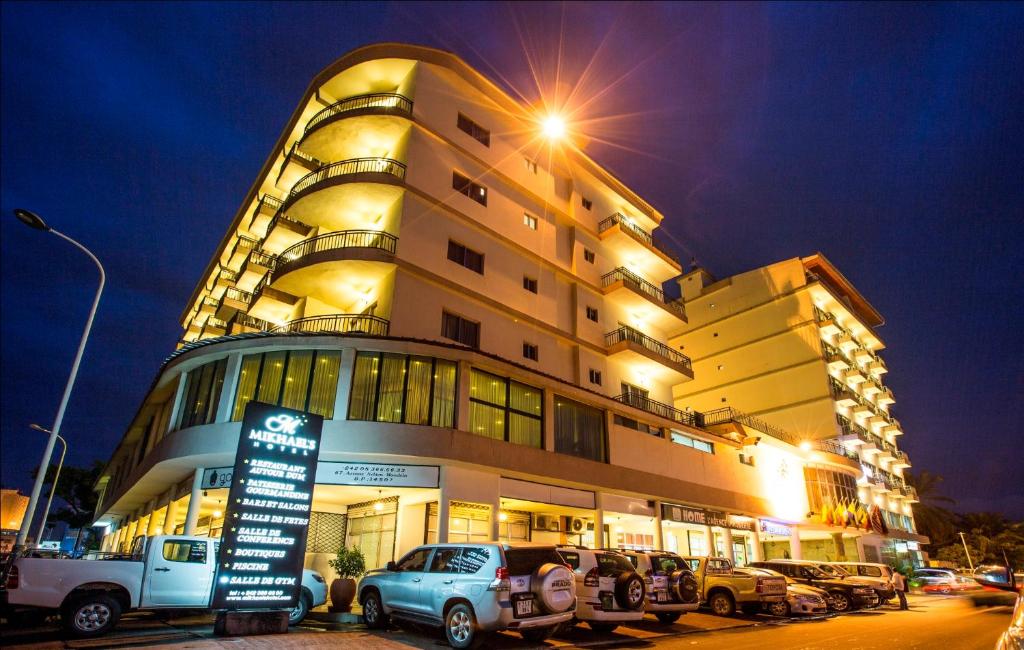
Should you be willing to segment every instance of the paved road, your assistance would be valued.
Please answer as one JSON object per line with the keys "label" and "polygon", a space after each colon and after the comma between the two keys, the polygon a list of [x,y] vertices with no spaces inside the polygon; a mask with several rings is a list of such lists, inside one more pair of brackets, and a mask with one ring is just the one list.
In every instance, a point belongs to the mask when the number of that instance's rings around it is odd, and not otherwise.
{"label": "paved road", "polygon": [[[623,648],[763,650],[808,650],[846,648],[864,650],[990,650],[1001,632],[1009,625],[1010,607],[976,609],[954,597],[914,597],[912,611],[902,612],[888,608],[817,620],[788,621],[761,616],[724,619],[703,613],[685,615],[676,625],[662,626],[652,618],[607,635],[597,635],[582,625],[539,646],[526,643],[517,634],[496,634],[484,647],[500,650],[527,650],[531,648]],[[0,647],[38,650],[112,648],[217,648],[287,650],[292,648],[304,650],[341,647],[354,650],[434,650],[445,646],[435,632],[398,629],[373,633],[359,626],[340,626],[312,621],[283,636],[235,638],[213,638],[210,617],[195,617],[164,621],[149,615],[133,615],[125,618],[115,635],[93,640],[63,640],[54,628],[0,630]]]}

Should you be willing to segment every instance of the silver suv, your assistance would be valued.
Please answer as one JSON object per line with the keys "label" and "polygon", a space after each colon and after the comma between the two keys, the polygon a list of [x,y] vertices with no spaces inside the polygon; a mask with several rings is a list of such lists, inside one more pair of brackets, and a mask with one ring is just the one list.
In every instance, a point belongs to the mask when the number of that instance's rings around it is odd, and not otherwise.
{"label": "silver suv", "polygon": [[659,551],[622,550],[621,553],[625,555],[643,578],[646,588],[645,611],[654,614],[662,624],[671,624],[678,620],[685,612],[698,610],[700,603],[700,591],[698,582],[688,563],[681,557],[671,552]]}
{"label": "silver suv", "polygon": [[552,545],[486,542],[435,544],[418,547],[396,562],[389,562],[386,568],[369,572],[360,582],[358,597],[363,609],[363,619],[369,628],[382,628],[393,618],[442,627],[449,645],[458,649],[476,647],[483,639],[483,633],[505,630],[519,631],[528,642],[540,642],[550,636],[560,624],[573,618],[576,602],[575,584],[572,573]]}
{"label": "silver suv", "polygon": [[585,621],[596,632],[609,633],[622,623],[641,620],[644,615],[644,605],[646,590],[644,581],[627,558],[618,551],[594,550],[574,546],[570,547],[559,547],[558,551],[575,576],[578,598],[574,621]]}

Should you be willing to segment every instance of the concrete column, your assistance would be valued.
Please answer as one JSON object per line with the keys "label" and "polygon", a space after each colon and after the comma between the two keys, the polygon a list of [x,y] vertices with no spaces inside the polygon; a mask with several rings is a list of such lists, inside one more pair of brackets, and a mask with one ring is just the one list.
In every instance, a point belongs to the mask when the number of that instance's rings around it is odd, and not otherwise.
{"label": "concrete column", "polygon": [[554,393],[549,390],[545,390],[543,400],[543,409],[544,419],[542,423],[543,441],[543,449],[550,451],[554,451],[555,447],[555,410]]}
{"label": "concrete column", "polygon": [[710,526],[705,525],[703,528],[703,532],[706,542],[707,554],[710,558],[716,556],[716,551],[713,532]]}
{"label": "concrete column", "polygon": [[146,533],[147,536],[150,537],[157,535],[160,531],[162,527],[158,525],[158,511],[155,510],[150,513],[148,525]]}
{"label": "concrete column", "polygon": [[498,540],[500,535],[500,520],[501,510],[500,497],[496,497],[491,504],[491,539]]}
{"label": "concrete column", "polygon": [[863,536],[857,536],[855,540],[857,555],[857,561],[862,562],[866,561],[866,557],[863,540]]}
{"label": "concrete column", "polygon": [[139,519],[135,519],[129,526],[128,531],[126,535],[126,541],[130,544],[134,541],[138,527],[139,523]]}
{"label": "concrete column", "polygon": [[802,559],[802,554],[800,542],[799,528],[796,526],[791,526],[792,531],[790,539],[790,551],[791,559],[798,560]]}
{"label": "concrete column", "polygon": [[655,548],[659,550],[665,550],[664,539],[664,531],[662,521],[662,506],[661,501],[655,501],[654,509],[655,507]]}
{"label": "concrete column", "polygon": [[163,534],[174,534],[178,510],[178,501],[173,498],[173,490],[172,493],[172,500],[168,503],[165,518],[163,524]]}
{"label": "concrete column", "polygon": [[337,420],[346,419],[350,399],[356,352],[355,348],[346,348],[341,351],[341,359],[339,367],[337,388],[333,414],[333,419]]}
{"label": "concrete column", "polygon": [[234,397],[239,377],[242,357],[242,353],[237,353],[228,356],[227,360],[224,377],[215,418],[215,422],[226,422],[230,420],[234,404]]}
{"label": "concrete column", "polygon": [[764,555],[763,548],[761,544],[758,532],[755,530],[750,533],[752,549],[752,561],[764,561]]}
{"label": "concrete column", "polygon": [[733,545],[732,531],[728,528],[723,528],[722,531],[723,539],[723,543],[725,547],[725,556],[735,565],[736,560]]}
{"label": "concrete column", "polygon": [[[447,543],[448,537],[450,513],[449,500],[450,490],[448,486],[448,467],[441,466],[440,470],[439,483],[440,488],[438,502],[437,543]],[[460,364],[460,373],[461,371],[461,362]]]}
{"label": "concrete column", "polygon": [[602,495],[600,492],[595,492],[595,499],[594,528],[594,544],[595,548],[602,548],[606,546],[604,534],[604,515]]}
{"label": "concrete column", "polygon": [[470,432],[470,386],[471,364],[466,361],[458,361],[457,380],[456,413],[456,428],[461,431]]}
{"label": "concrete column", "polygon": [[191,492],[186,517],[184,531],[184,535],[194,535],[198,521],[202,495],[202,480],[205,468],[197,467],[194,474]]}
{"label": "concrete column", "polygon": [[113,533],[106,533],[102,538],[100,549],[101,552],[106,552],[109,550],[109,546]]}
{"label": "concrete column", "polygon": [[841,532],[837,533],[831,533],[832,538],[836,551],[836,557],[837,561],[846,561],[847,557],[846,550],[842,534]]}

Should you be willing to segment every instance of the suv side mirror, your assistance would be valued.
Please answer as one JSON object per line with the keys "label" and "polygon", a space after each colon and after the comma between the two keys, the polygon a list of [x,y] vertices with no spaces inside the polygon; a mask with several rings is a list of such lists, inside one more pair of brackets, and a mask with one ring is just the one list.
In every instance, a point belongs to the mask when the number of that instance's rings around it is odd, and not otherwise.
{"label": "suv side mirror", "polygon": [[386,565],[386,570],[391,572],[395,572],[399,571],[397,564],[395,561],[389,561]]}

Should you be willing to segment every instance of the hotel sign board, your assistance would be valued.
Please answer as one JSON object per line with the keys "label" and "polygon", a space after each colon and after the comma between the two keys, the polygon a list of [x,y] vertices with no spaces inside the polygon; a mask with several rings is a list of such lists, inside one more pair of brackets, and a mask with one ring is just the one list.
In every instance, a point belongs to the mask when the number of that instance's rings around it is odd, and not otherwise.
{"label": "hotel sign board", "polygon": [[389,464],[344,462],[324,462],[319,464],[316,473],[316,484],[386,487],[416,487],[435,488],[439,487],[439,466],[425,465]]}
{"label": "hotel sign board", "polygon": [[729,527],[729,521],[724,512],[703,509],[671,504],[662,504],[662,519],[689,524],[723,527]]}
{"label": "hotel sign board", "polygon": [[761,532],[766,534],[787,537],[792,535],[792,528],[789,526],[769,520],[761,519],[759,522]]}
{"label": "hotel sign board", "polygon": [[322,416],[259,402],[249,402],[244,414],[230,486],[211,609],[282,609],[296,607],[300,594],[305,549],[323,420]]}

